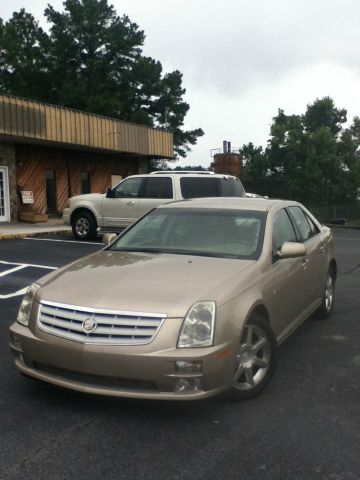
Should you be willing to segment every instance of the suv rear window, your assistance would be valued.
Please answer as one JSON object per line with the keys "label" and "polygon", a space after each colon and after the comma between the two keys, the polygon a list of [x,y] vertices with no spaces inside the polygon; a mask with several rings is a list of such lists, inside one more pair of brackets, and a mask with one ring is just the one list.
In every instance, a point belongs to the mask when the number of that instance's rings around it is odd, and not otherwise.
{"label": "suv rear window", "polygon": [[245,194],[244,189],[241,183],[238,179],[229,177],[220,178],[206,177],[184,177],[179,180],[183,199],[184,198],[213,197],[243,197]]}

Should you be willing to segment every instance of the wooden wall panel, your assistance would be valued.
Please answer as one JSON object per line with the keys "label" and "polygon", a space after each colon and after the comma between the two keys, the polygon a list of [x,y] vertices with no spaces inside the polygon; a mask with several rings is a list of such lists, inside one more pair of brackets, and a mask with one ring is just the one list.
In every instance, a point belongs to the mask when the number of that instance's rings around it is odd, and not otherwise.
{"label": "wooden wall panel", "polygon": [[[46,171],[50,170],[55,172],[56,184],[56,201],[57,212],[61,214],[66,204],[70,192],[70,196],[81,194],[81,172],[89,173],[91,192],[104,193],[111,184],[111,175],[120,175],[124,177],[138,173],[139,163],[137,158],[123,158],[113,155],[97,154],[25,145],[16,145],[17,171],[16,185],[25,190],[33,191],[34,199],[34,205],[22,205],[19,196],[19,212],[47,213],[46,194]],[[68,180],[70,178],[70,186]]]}

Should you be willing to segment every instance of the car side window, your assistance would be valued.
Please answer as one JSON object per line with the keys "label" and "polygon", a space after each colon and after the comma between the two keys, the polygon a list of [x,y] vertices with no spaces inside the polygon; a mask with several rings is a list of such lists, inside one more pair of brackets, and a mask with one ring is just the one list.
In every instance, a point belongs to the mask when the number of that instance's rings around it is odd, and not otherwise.
{"label": "car side window", "polygon": [[280,249],[284,242],[296,242],[296,236],[294,228],[287,213],[285,209],[281,209],[277,214],[274,221],[273,236],[273,249],[275,253]]}
{"label": "car side window", "polygon": [[220,183],[218,178],[213,178],[204,176],[202,177],[184,177],[180,179],[180,183],[182,195],[184,199],[190,198],[211,197],[217,197],[222,195],[219,189]]}
{"label": "car side window", "polygon": [[130,178],[126,179],[116,186],[112,191],[112,198],[137,198],[139,195],[141,184],[144,178],[138,177],[134,178]]}
{"label": "car side window", "polygon": [[172,181],[170,177],[155,177],[153,178],[147,178],[146,181],[143,196],[143,198],[173,198],[173,194]]}
{"label": "car side window", "polygon": [[305,241],[311,238],[316,235],[319,231],[315,224],[311,220],[300,207],[294,207],[289,207],[289,211],[290,215],[293,220],[296,227],[298,231],[301,241]]}

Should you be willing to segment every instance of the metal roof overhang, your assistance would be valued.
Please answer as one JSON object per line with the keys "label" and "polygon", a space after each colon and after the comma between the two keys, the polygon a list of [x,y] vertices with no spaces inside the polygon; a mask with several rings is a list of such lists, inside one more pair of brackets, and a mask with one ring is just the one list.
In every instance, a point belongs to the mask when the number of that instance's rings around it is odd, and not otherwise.
{"label": "metal roof overhang", "polygon": [[8,95],[0,95],[0,139],[17,143],[27,143],[73,149],[131,156],[142,156],[150,158],[173,158],[173,134],[167,131],[130,123],[58,106],[46,104]]}

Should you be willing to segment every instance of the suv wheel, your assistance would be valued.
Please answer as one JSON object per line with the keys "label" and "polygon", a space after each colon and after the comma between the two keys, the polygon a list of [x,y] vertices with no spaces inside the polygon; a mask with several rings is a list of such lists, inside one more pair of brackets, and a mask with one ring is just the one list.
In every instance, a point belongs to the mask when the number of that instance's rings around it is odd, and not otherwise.
{"label": "suv wheel", "polygon": [[81,240],[88,240],[96,238],[96,232],[97,226],[96,221],[92,214],[86,211],[75,214],[71,223],[73,235],[76,239]]}

